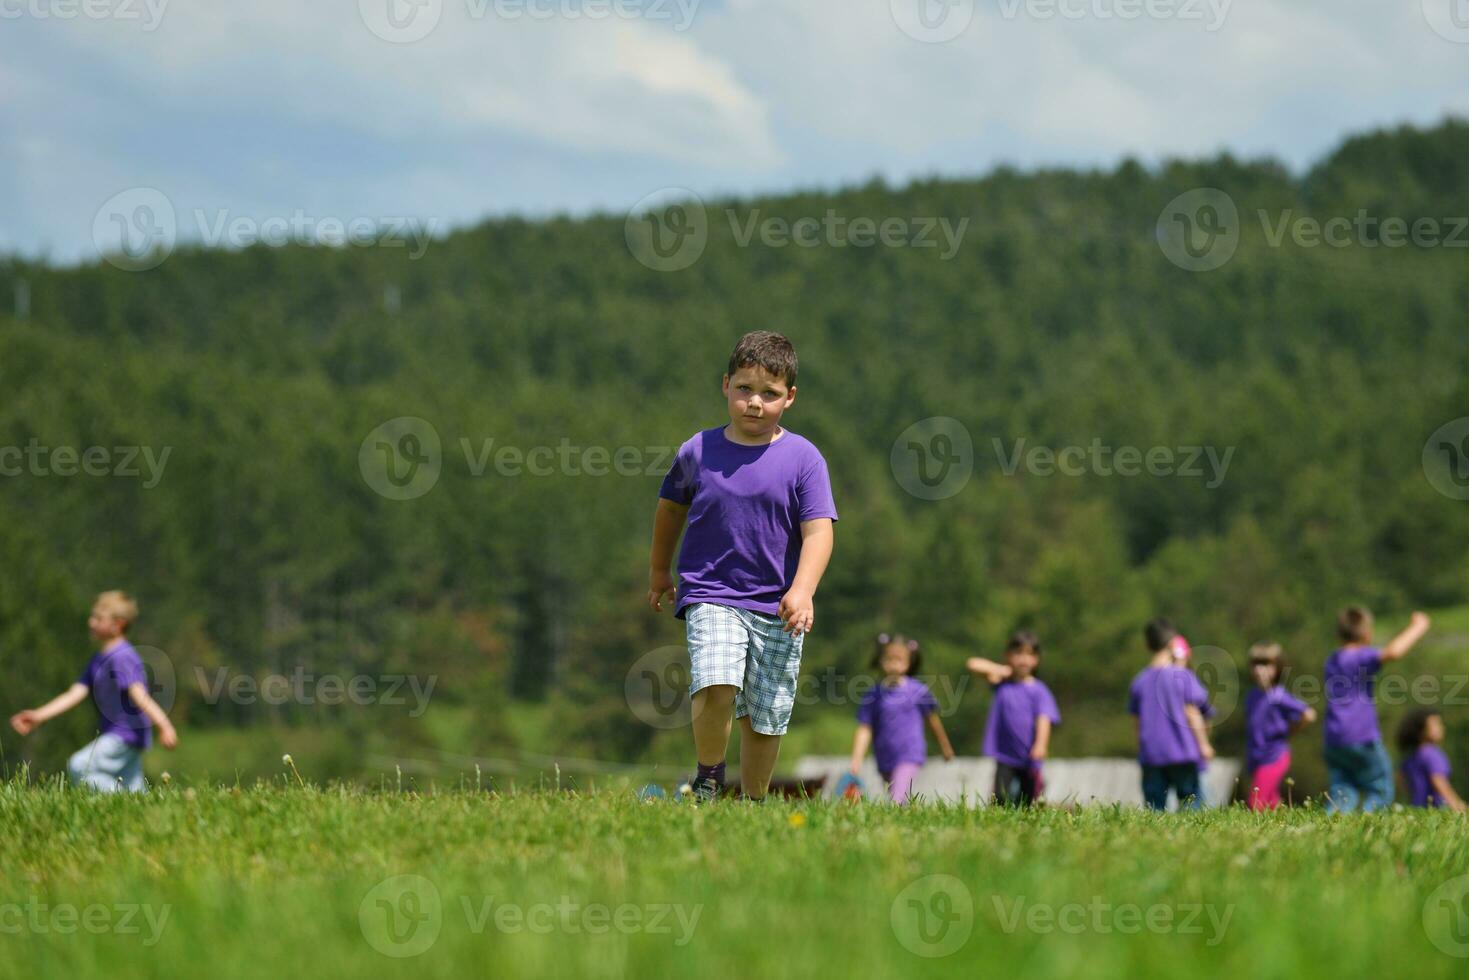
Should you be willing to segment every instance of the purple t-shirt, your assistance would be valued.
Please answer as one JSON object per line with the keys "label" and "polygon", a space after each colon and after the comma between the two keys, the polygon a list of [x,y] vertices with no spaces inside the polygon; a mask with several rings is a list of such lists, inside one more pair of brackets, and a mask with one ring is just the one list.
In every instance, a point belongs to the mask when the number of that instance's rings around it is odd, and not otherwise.
{"label": "purple t-shirt", "polygon": [[677,567],[679,581],[675,613],[680,619],[690,603],[709,602],[775,615],[796,573],[802,545],[801,522],[824,518],[837,519],[825,460],[811,442],[789,430],[768,445],[746,446],[729,441],[722,426],[697,433],[682,446],[660,489],[661,497],[690,507]]}
{"label": "purple t-shirt", "polygon": [[1449,760],[1441,748],[1433,743],[1424,743],[1402,761],[1401,768],[1412,805],[1422,807],[1444,807],[1446,803],[1434,793],[1429,776],[1434,775],[1449,777],[1451,770]]}
{"label": "purple t-shirt", "polygon": [[111,651],[95,653],[77,681],[88,687],[98,715],[99,734],[115,734],[127,743],[141,749],[147,748],[151,741],[152,722],[136,706],[126,689],[134,683],[141,682],[146,686],[148,681],[142,659],[134,648],[125,640]]}
{"label": "purple t-shirt", "polygon": [[893,687],[880,682],[866,693],[858,706],[857,719],[859,723],[869,725],[873,731],[873,752],[879,771],[886,776],[900,763],[907,762],[922,764],[926,759],[926,743],[923,724],[926,716],[939,710],[936,700],[925,684],[911,677],[905,677]]}
{"label": "purple t-shirt", "polygon": [[1146,766],[1163,766],[1203,762],[1197,740],[1188,722],[1185,706],[1191,705],[1199,709],[1204,718],[1212,717],[1214,712],[1206,690],[1193,672],[1182,666],[1148,666],[1136,676],[1131,684],[1128,711],[1139,718],[1139,762]]}
{"label": "purple t-shirt", "polygon": [[1287,749],[1291,728],[1307,710],[1307,705],[1291,695],[1280,684],[1263,691],[1257,685],[1247,692],[1245,701],[1247,734],[1246,771],[1252,771],[1277,761]]}
{"label": "purple t-shirt", "polygon": [[1029,757],[1034,743],[1037,719],[1043,716],[1049,718],[1054,726],[1060,724],[1061,719],[1056,701],[1047,686],[1038,679],[1033,678],[1026,683],[1007,679],[994,687],[994,700],[987,718],[982,753],[995,759],[1000,763],[1017,769],[1040,765]]}
{"label": "purple t-shirt", "polygon": [[1327,660],[1322,674],[1325,694],[1325,715],[1324,726],[1325,744],[1329,747],[1360,745],[1377,741],[1380,737],[1374,697],[1375,678],[1382,665],[1380,651],[1373,647],[1351,647],[1337,650]]}

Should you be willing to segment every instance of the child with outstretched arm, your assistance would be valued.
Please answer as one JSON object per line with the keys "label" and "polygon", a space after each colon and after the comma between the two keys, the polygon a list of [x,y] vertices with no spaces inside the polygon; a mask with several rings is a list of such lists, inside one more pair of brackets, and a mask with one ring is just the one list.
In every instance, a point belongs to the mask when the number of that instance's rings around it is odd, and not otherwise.
{"label": "child with outstretched arm", "polygon": [[167,715],[149,693],[143,661],[125,636],[138,615],[137,603],[124,592],[110,591],[97,596],[88,621],[90,632],[100,647],[74,685],[39,708],[22,710],[11,717],[12,727],[22,736],[30,734],[36,727],[72,709],[91,696],[99,718],[99,736],[73,754],[68,763],[70,782],[106,792],[143,790],[142,754],[150,745],[152,728],[157,727],[161,745],[172,750],[177,744],[177,734]]}
{"label": "child with outstretched arm", "polygon": [[1431,626],[1428,615],[1414,611],[1407,627],[1383,647],[1373,646],[1373,615],[1365,608],[1354,606],[1341,610],[1336,631],[1343,645],[1329,656],[1323,672],[1325,703],[1325,753],[1329,782],[1327,812],[1352,812],[1359,802],[1364,813],[1390,805],[1394,795],[1392,765],[1381,736],[1375,704],[1375,679],[1383,664],[1403,658],[1421,640]]}
{"label": "child with outstretched arm", "polygon": [[972,657],[966,662],[967,670],[983,677],[994,687],[994,700],[986,722],[983,753],[997,760],[993,796],[995,804],[1028,806],[1040,800],[1044,791],[1043,768],[1053,727],[1062,721],[1053,693],[1036,675],[1041,655],[1041,644],[1036,634],[1026,629],[1013,633],[1005,648],[1006,663],[1002,664],[979,657]]}

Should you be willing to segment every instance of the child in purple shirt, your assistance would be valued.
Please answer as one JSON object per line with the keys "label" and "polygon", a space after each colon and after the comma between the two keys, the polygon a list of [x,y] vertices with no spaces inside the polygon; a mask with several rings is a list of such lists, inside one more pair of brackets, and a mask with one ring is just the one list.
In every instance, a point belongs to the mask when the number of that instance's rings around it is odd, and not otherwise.
{"label": "child in purple shirt", "polygon": [[[796,399],[797,357],[789,340],[778,334],[757,330],[742,337],[731,355],[723,381],[729,424],[700,432],[684,443],[663,483],[655,516],[647,603],[656,612],[669,596],[676,596],[675,616],[686,621],[691,671],[690,693],[698,771],[689,784],[696,801],[711,801],[722,793],[732,717],[741,721],[741,786],[748,799],[763,800],[794,705],[803,638],[814,623],[813,596],[830,559],[836,513],[825,459],[811,442],[781,426],[781,418]],[[679,557],[677,590],[670,570],[674,547],[687,521]]]}
{"label": "child in purple shirt", "polygon": [[1290,766],[1289,736],[1317,719],[1315,711],[1288,693],[1281,682],[1286,665],[1281,646],[1275,643],[1256,643],[1249,651],[1251,668],[1256,686],[1250,689],[1245,698],[1247,743],[1246,766],[1248,777],[1248,806],[1254,810],[1274,809],[1281,804],[1279,787]]}
{"label": "child in purple shirt", "polygon": [[1441,746],[1445,733],[1443,718],[1435,709],[1418,709],[1405,717],[1398,731],[1398,746],[1405,754],[1400,770],[1412,806],[1450,809],[1462,813],[1469,808],[1448,783],[1451,769],[1448,759]]}
{"label": "child in purple shirt", "polygon": [[871,666],[882,671],[883,679],[864,695],[857,712],[858,725],[854,738],[851,766],[853,776],[859,774],[869,743],[873,750],[879,772],[888,784],[891,800],[902,805],[910,798],[913,779],[926,760],[925,720],[933,733],[946,760],[954,759],[954,752],[938,714],[938,705],[929,688],[916,678],[922,660],[918,642],[900,635],[884,634],[877,636],[876,650]]}
{"label": "child in purple shirt", "polygon": [[1421,612],[1413,612],[1408,626],[1383,648],[1372,647],[1373,619],[1368,609],[1352,606],[1339,613],[1337,631],[1344,644],[1328,658],[1322,675],[1325,698],[1325,756],[1329,779],[1328,812],[1354,811],[1360,801],[1364,813],[1391,804],[1393,797],[1392,766],[1380,735],[1374,698],[1375,678],[1383,663],[1403,658],[1430,628],[1429,618]]}
{"label": "child in purple shirt", "polygon": [[1036,677],[1042,647],[1036,634],[1027,629],[1013,633],[1005,647],[1006,663],[1002,664],[979,657],[972,657],[966,662],[967,669],[983,677],[994,687],[994,699],[986,723],[983,752],[997,761],[993,795],[995,804],[1028,806],[1042,798],[1044,787],[1042,769],[1048,750],[1052,728],[1061,722],[1059,710],[1050,689]]}
{"label": "child in purple shirt", "polygon": [[103,792],[144,790],[141,754],[150,746],[152,729],[157,726],[160,743],[172,750],[177,744],[177,733],[163,710],[148,692],[148,683],[142,660],[125,635],[138,614],[136,602],[124,592],[112,591],[100,594],[95,601],[88,623],[92,636],[101,645],[75,684],[40,708],[22,710],[11,717],[12,727],[22,736],[91,697],[98,714],[99,736],[73,754],[67,765],[72,784],[89,786]]}
{"label": "child in purple shirt", "polygon": [[1172,644],[1179,633],[1169,620],[1158,617],[1145,626],[1145,638],[1152,655],[1149,665],[1132,680],[1129,697],[1129,712],[1136,716],[1144,803],[1149,809],[1166,810],[1169,791],[1173,791],[1181,808],[1200,808],[1204,802],[1198,773],[1201,765],[1214,757],[1205,720],[1214,714],[1207,692],[1195,674],[1176,660]]}

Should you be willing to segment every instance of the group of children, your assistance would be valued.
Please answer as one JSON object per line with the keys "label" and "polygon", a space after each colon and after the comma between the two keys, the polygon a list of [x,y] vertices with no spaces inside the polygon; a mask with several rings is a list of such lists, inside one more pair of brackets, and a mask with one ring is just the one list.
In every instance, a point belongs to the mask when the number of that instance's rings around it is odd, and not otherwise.
{"label": "group of children", "polygon": [[[1325,756],[1329,774],[1328,809],[1372,811],[1394,799],[1393,775],[1376,717],[1373,681],[1382,664],[1404,657],[1429,628],[1428,616],[1415,612],[1408,627],[1381,648],[1372,645],[1372,615],[1358,606],[1342,611],[1337,628],[1342,644],[1328,659],[1324,673],[1326,709]],[[1184,808],[1203,804],[1200,774],[1214,756],[1208,721],[1215,714],[1206,690],[1189,666],[1190,646],[1167,619],[1149,621],[1144,632],[1151,659],[1130,685],[1128,711],[1135,717],[1144,802],[1150,809],[1165,809],[1170,792]],[[994,699],[985,726],[983,754],[995,760],[994,802],[1026,806],[1041,797],[1052,728],[1061,721],[1054,695],[1036,675],[1042,645],[1033,632],[1020,630],[1009,639],[1003,664],[973,656],[965,666],[991,684]],[[947,760],[955,756],[939,717],[937,700],[916,676],[920,662],[917,641],[882,633],[872,664],[883,676],[859,704],[850,771],[857,776],[870,746],[893,801],[904,804],[911,796],[914,777],[925,761],[924,724],[932,730]],[[1247,806],[1265,810],[1281,805],[1280,788],[1291,765],[1289,737],[1317,719],[1314,710],[1288,692],[1283,682],[1288,667],[1278,643],[1259,643],[1248,651],[1253,686],[1245,696]],[[1442,748],[1445,727],[1438,711],[1424,708],[1408,714],[1400,727],[1401,771],[1408,798],[1414,806],[1467,809],[1449,783],[1450,767]]]}
{"label": "group of children", "polygon": [[[814,444],[780,425],[796,398],[797,357],[787,337],[758,330],[739,339],[721,382],[730,421],[698,433],[684,443],[662,485],[654,519],[647,603],[656,612],[672,596],[675,617],[686,621],[696,767],[687,788],[697,800],[712,800],[725,790],[725,756],[735,720],[741,727],[741,790],[747,799],[763,800],[793,708],[803,640],[815,623],[814,596],[832,552],[835,509],[826,463]],[[1403,657],[1429,627],[1427,617],[1415,612],[1411,625],[1384,648],[1373,647],[1371,615],[1354,607],[1341,616],[1342,645],[1327,662],[1325,732],[1331,808],[1373,810],[1393,799],[1392,776],[1375,714],[1374,678],[1383,663]],[[1189,646],[1167,620],[1156,619],[1145,630],[1151,660],[1130,685],[1129,709],[1136,719],[1144,798],[1149,808],[1162,809],[1171,792],[1186,806],[1201,806],[1200,771],[1213,756],[1207,721],[1214,714],[1206,690],[1188,665]],[[1042,646],[1034,634],[1023,630],[1010,638],[1003,663],[971,657],[966,668],[991,683],[995,697],[985,729],[984,752],[996,760],[995,800],[1023,804],[1040,798],[1051,729],[1061,721],[1054,697],[1036,675]],[[851,760],[854,775],[870,747],[893,799],[906,802],[926,754],[926,725],[948,759],[954,755],[931,692],[918,679],[920,645],[908,636],[879,635],[873,663],[883,677],[859,705]],[[1315,719],[1315,712],[1287,692],[1282,682],[1287,667],[1278,644],[1258,644],[1249,651],[1255,687],[1247,696],[1249,805],[1275,807],[1290,763],[1289,736]],[[1448,763],[1439,747],[1444,727],[1434,712],[1419,712],[1405,722],[1403,775],[1414,804],[1462,808],[1448,783]],[[681,533],[676,582],[671,568]]]}
{"label": "group of children", "polygon": [[[830,559],[837,516],[825,460],[811,442],[779,425],[796,398],[797,359],[790,341],[778,334],[758,330],[739,339],[722,382],[730,423],[700,432],[683,444],[662,485],[654,524],[647,603],[656,612],[673,595],[675,617],[686,620],[697,767],[688,788],[698,800],[712,800],[725,790],[725,755],[735,719],[741,722],[741,790],[749,800],[764,799],[795,700],[803,638],[815,625],[814,595]],[[126,636],[138,613],[136,601],[120,591],[98,595],[88,623],[99,648],[75,683],[48,703],[12,715],[11,726],[23,736],[90,697],[98,712],[98,736],[69,758],[71,781],[105,791],[143,789],[141,758],[155,731],[165,748],[177,745],[176,730],[149,692],[143,661]],[[1375,716],[1374,680],[1383,663],[1404,657],[1430,627],[1422,612],[1385,647],[1373,647],[1371,614],[1356,606],[1343,611],[1337,627],[1343,645],[1325,663],[1325,741],[1332,810],[1377,809],[1394,798],[1392,771]],[[1207,724],[1214,712],[1205,689],[1188,665],[1189,645],[1167,619],[1154,619],[1144,629],[1151,660],[1130,684],[1129,712],[1135,715],[1145,803],[1162,810],[1171,791],[1184,806],[1201,806],[1200,770],[1214,757]],[[1002,663],[972,656],[965,666],[993,686],[982,751],[996,761],[994,800],[1022,806],[1041,799],[1052,728],[1062,722],[1055,698],[1037,675],[1042,649],[1037,635],[1024,629],[1009,638]],[[948,760],[955,757],[932,693],[919,679],[920,644],[904,635],[878,635],[872,664],[883,676],[859,704],[851,765],[855,775],[871,747],[892,799],[905,803],[926,757],[926,725]],[[1246,696],[1248,804],[1261,809],[1280,805],[1280,784],[1290,766],[1289,737],[1315,720],[1315,712],[1284,689],[1285,662],[1279,644],[1258,644],[1249,650],[1254,687]],[[1399,734],[1404,782],[1414,805],[1467,809],[1450,785],[1442,719],[1435,710],[1409,714]],[[670,567],[681,532],[677,587]]]}

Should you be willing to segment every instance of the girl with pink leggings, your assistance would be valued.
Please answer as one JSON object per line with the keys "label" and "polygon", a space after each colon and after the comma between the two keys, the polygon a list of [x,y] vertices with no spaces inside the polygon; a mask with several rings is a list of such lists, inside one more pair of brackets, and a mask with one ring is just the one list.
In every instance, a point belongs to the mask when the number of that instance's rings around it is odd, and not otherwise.
{"label": "girl with pink leggings", "polygon": [[859,773],[868,748],[872,747],[879,771],[888,785],[891,800],[902,805],[911,797],[914,778],[926,759],[925,721],[932,731],[946,760],[954,758],[954,752],[939,717],[937,702],[928,687],[914,677],[921,663],[918,642],[902,636],[883,633],[877,637],[875,654],[871,665],[881,671],[882,679],[864,695],[857,712],[858,725],[854,739],[851,767],[854,776]]}
{"label": "girl with pink leggings", "polygon": [[1290,767],[1289,736],[1317,719],[1313,710],[1287,692],[1281,682],[1286,666],[1279,643],[1257,643],[1250,650],[1251,671],[1256,685],[1246,695],[1247,767],[1246,803],[1254,810],[1273,809],[1281,804],[1280,785]]}

